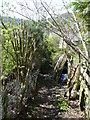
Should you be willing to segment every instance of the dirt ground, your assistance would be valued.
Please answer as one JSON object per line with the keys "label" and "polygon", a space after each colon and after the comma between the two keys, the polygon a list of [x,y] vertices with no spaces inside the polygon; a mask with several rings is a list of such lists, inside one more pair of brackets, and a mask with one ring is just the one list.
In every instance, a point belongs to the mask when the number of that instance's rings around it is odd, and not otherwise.
{"label": "dirt ground", "polygon": [[79,106],[79,101],[77,100],[72,100],[68,101],[68,109],[66,110],[60,110],[60,108],[57,103],[57,98],[60,99],[64,100],[63,101],[67,100],[66,96],[65,98],[64,95],[67,88],[67,86],[65,85],[60,85],[60,83],[52,82],[54,81],[46,79],[41,81],[41,85],[40,85],[38,90],[37,88],[37,93],[33,96],[31,101],[26,105],[25,106],[22,110],[22,111],[18,117],[18,119],[21,118],[25,119],[26,118],[33,120],[75,120],[73,119],[78,120],[86,120],[84,112],[80,111]]}

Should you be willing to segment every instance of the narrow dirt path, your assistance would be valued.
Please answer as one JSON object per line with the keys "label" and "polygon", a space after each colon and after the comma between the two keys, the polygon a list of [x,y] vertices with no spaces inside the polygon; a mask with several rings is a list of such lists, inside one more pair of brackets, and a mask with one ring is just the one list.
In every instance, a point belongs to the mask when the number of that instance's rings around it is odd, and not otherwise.
{"label": "narrow dirt path", "polygon": [[[84,112],[81,112],[79,109],[78,100],[72,101],[70,101],[68,106],[68,110],[60,110],[60,108],[57,103],[57,98],[59,99],[63,98],[63,101],[67,99],[67,98],[64,97],[65,92],[66,88],[66,85],[61,86],[60,84],[56,84],[56,83],[50,80],[43,80],[43,84],[42,84],[41,88],[39,88],[37,93],[34,97],[31,104],[29,102],[28,104],[24,110],[24,116],[26,113],[26,117],[29,118],[32,116],[32,120],[42,119],[49,120],[66,120],[64,119],[68,120],[70,117],[70,120],[72,120],[76,118],[76,120],[84,120],[84,119],[86,120],[84,116]],[[29,110],[32,109],[31,111]]]}

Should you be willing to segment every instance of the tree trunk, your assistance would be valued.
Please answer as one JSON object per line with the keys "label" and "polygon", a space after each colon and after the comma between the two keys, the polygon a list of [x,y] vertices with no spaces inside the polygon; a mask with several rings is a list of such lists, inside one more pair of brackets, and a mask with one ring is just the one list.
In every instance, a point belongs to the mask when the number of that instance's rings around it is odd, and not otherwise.
{"label": "tree trunk", "polygon": [[63,55],[59,57],[59,58],[54,69],[55,73],[54,76],[57,81],[59,81],[60,78],[64,67],[65,63],[67,60],[67,54],[63,54]]}
{"label": "tree trunk", "polygon": [[[86,68],[81,67],[81,75],[82,75],[82,78],[83,78],[81,82],[81,85],[80,85],[80,101],[79,101],[80,102],[80,105],[83,104],[83,100],[82,100],[83,94],[84,94],[84,101],[85,101],[85,110],[89,120],[90,119],[90,76],[89,76],[89,73],[87,75],[88,67],[85,66],[83,66],[86,67]],[[89,65],[89,64],[88,64]],[[89,72],[90,72],[90,71]]]}
{"label": "tree trunk", "polygon": [[71,99],[75,99],[76,98],[78,94],[77,94],[79,89],[80,83],[80,78],[79,80],[80,74],[80,66],[78,63],[76,70],[72,70],[75,68],[73,66],[69,66],[70,68],[71,69],[69,75],[70,73],[67,84],[68,86],[69,95],[68,96],[68,101],[71,97]]}

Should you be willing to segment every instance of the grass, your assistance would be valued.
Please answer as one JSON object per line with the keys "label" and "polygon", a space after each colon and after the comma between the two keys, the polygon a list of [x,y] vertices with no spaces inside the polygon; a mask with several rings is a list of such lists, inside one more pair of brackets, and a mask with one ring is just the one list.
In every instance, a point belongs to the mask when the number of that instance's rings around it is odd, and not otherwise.
{"label": "grass", "polygon": [[57,101],[57,105],[59,106],[60,110],[64,111],[68,110],[68,104],[67,100],[64,100],[60,98],[58,98]]}

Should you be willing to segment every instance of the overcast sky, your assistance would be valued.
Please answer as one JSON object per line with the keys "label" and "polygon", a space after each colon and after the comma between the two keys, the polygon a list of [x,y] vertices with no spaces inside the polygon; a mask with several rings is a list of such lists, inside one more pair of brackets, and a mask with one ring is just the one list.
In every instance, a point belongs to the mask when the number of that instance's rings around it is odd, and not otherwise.
{"label": "overcast sky", "polygon": [[[0,0],[0,14],[2,14],[1,9],[2,9],[1,5],[2,6],[3,3],[3,8],[4,10],[6,8],[4,4],[6,1],[8,3],[9,1],[10,6],[11,4],[11,9],[13,9],[16,11],[19,12],[20,14],[16,14],[18,13],[11,13],[13,12],[10,13],[6,10],[8,12],[9,16],[14,17],[15,16],[17,18],[24,18],[22,19],[26,18],[21,16],[22,15],[19,15],[22,14],[26,16],[31,17],[34,19],[36,18],[36,15],[35,16],[34,12],[36,13],[35,6],[36,5],[39,9],[40,5],[40,0],[6,0]],[[54,9],[56,13],[60,14],[66,11],[65,10],[64,8],[63,10],[64,6],[63,8],[63,4],[62,0],[41,0],[42,1],[46,2],[52,9],[53,6],[53,10]],[[26,11],[25,7],[21,7],[21,6],[17,4],[18,2],[28,7],[33,10],[33,12],[32,11],[28,9]],[[72,1],[76,1],[74,0],[64,0],[66,4],[67,3],[70,3]],[[15,10],[14,7],[12,7],[13,4],[16,8],[16,10]],[[33,1],[35,2],[35,5],[34,5]]]}

